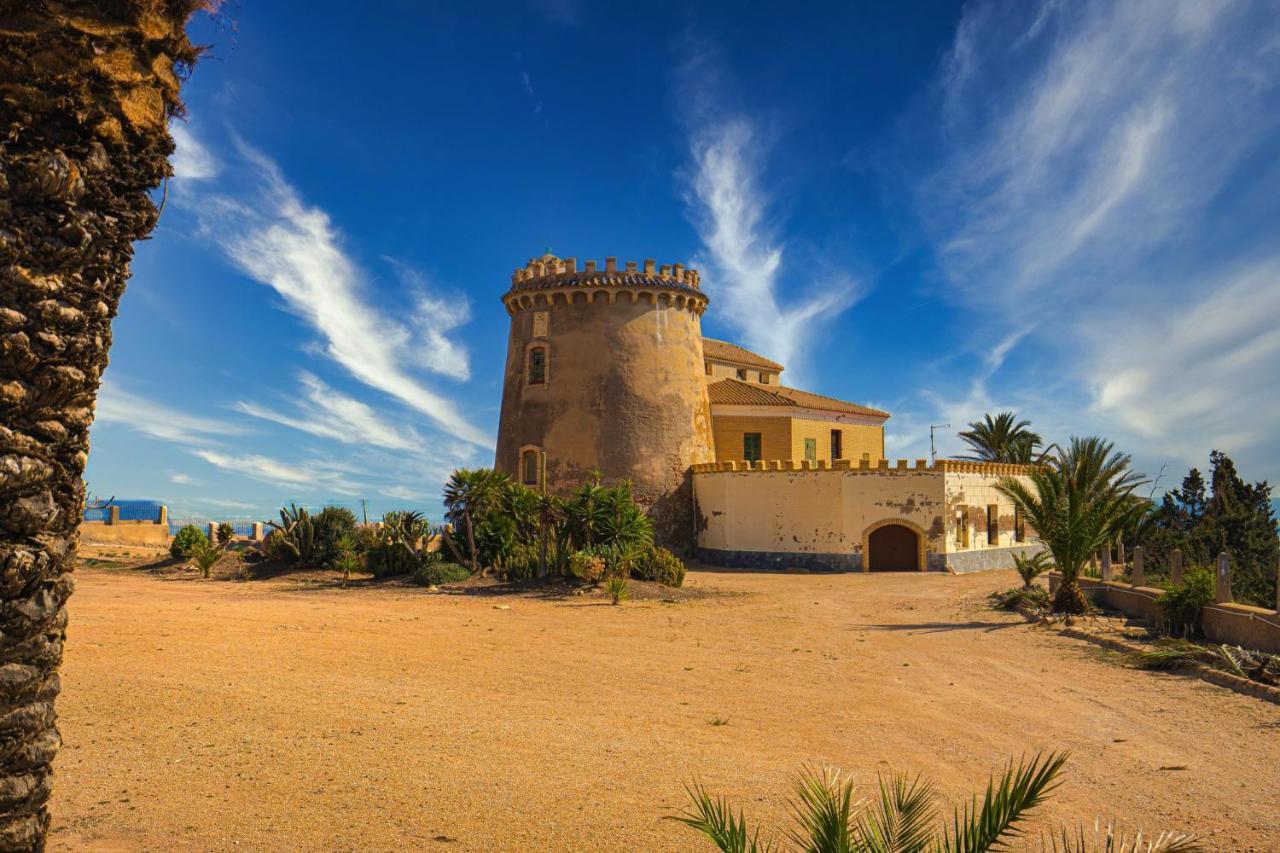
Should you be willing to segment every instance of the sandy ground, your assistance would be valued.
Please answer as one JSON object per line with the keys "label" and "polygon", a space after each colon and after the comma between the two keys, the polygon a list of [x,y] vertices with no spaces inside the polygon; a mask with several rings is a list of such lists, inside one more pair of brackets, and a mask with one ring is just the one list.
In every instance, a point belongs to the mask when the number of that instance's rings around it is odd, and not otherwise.
{"label": "sandy ground", "polygon": [[1120,817],[1127,826],[1213,831],[1212,850],[1280,850],[1280,708],[1190,678],[1130,670],[1102,660],[1093,648],[982,607],[986,592],[1013,584],[1013,574],[828,576],[690,572],[690,586],[735,594],[670,604],[653,601],[610,607],[597,599],[434,595],[411,588],[304,589],[286,579],[245,583],[175,579],[88,567],[79,572],[59,706],[65,748],[58,758],[52,848],[75,850],[707,850],[690,831],[661,817],[685,805],[682,783],[695,777],[744,806],[751,818],[779,825],[795,770],[804,762],[841,766],[867,787],[889,765],[931,776],[949,803],[975,790],[1011,756],[1043,749],[1070,749],[1067,781],[1040,814],[1046,823]]}

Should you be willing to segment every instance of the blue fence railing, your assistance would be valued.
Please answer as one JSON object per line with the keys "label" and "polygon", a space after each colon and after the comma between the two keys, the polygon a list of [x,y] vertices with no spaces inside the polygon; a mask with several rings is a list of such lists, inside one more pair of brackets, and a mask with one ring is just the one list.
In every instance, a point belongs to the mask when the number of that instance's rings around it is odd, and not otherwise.
{"label": "blue fence railing", "polygon": [[83,521],[106,521],[109,517],[111,507],[118,507],[120,521],[158,521],[160,509],[163,505],[161,502],[152,500],[112,500],[109,506],[85,508]]}

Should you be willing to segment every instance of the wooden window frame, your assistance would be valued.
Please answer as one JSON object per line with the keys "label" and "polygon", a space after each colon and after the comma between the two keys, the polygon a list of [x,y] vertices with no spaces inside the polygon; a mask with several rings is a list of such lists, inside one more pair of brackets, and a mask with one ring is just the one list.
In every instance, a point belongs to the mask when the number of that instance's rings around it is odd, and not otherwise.
{"label": "wooden window frame", "polygon": [[[543,387],[548,384],[549,368],[549,347],[544,343],[537,343],[528,347],[526,358],[526,381],[529,386]],[[542,361],[540,378],[535,378],[535,356],[541,352]]]}
{"label": "wooden window frame", "polygon": [[[754,462],[760,461],[763,457],[762,448],[763,444],[762,439],[762,433],[756,432],[743,432],[743,457],[745,461]],[[749,439],[754,439],[755,449],[754,459],[749,451],[750,447]]]}

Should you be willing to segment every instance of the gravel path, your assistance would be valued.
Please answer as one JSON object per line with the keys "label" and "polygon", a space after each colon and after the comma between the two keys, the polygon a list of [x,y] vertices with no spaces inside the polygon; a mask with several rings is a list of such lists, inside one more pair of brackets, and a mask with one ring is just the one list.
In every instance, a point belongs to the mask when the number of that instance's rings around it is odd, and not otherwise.
{"label": "gravel path", "polygon": [[613,608],[596,599],[433,595],[414,588],[302,589],[284,579],[248,583],[162,579],[136,572],[85,569],[78,574],[59,708],[65,747],[57,762],[53,850],[701,850],[692,832],[660,817],[684,805],[682,783],[696,776],[772,827],[782,819],[793,773],[804,762],[839,765],[867,786],[888,765],[928,775],[951,802],[976,790],[1011,756],[1043,749],[1070,749],[1067,780],[1041,815],[1052,822],[1120,817],[1128,827],[1214,831],[1213,849],[1280,850],[1280,708],[1190,678],[1129,670],[1102,661],[1089,646],[981,607],[986,592],[1013,584],[1013,574],[836,576],[690,572],[690,586],[739,594],[676,603],[636,602]]}

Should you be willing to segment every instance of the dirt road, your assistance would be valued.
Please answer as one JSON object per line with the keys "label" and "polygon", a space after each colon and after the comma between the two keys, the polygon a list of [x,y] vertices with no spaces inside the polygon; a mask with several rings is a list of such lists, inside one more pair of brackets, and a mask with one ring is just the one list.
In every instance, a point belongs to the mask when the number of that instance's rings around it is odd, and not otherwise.
{"label": "dirt road", "polygon": [[1280,708],[1190,678],[1134,671],[1099,660],[1090,646],[1031,627],[980,605],[986,592],[1013,584],[1013,575],[778,575],[690,572],[690,585],[740,594],[672,604],[640,602],[612,608],[598,600],[432,595],[416,589],[302,590],[284,580],[250,582],[164,580],[138,573],[87,569],[78,576],[59,710],[65,747],[57,762],[52,849],[149,850],[701,850],[692,832],[661,817],[684,805],[682,783],[696,776],[771,827],[781,822],[794,771],[804,762],[839,765],[868,786],[889,765],[931,776],[951,803],[977,789],[1012,756],[1044,749],[1070,749],[1067,781],[1041,815],[1050,823],[1120,817],[1130,826],[1216,832],[1214,849],[1280,850]]}

